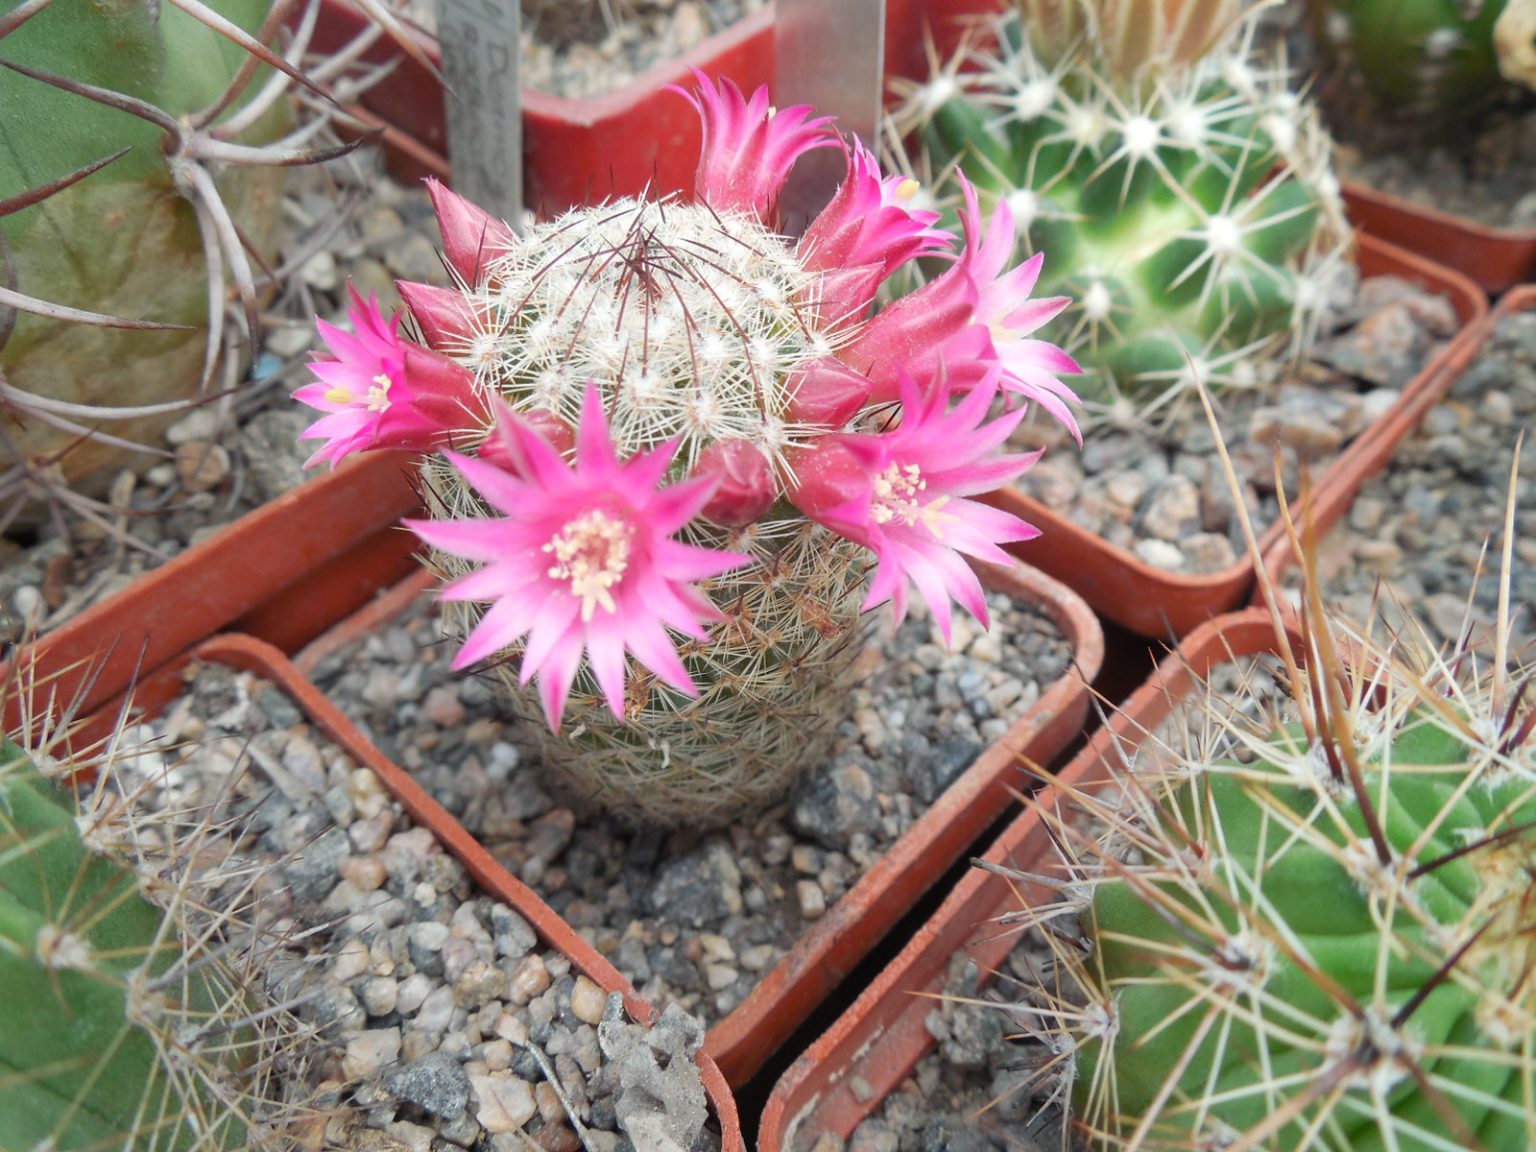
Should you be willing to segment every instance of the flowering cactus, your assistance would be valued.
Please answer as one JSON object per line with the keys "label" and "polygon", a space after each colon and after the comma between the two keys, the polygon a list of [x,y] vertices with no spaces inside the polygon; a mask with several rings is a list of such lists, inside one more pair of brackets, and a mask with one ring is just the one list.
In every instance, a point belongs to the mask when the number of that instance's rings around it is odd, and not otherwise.
{"label": "flowering cactus", "polygon": [[1074,793],[1070,805],[1103,829],[1096,839],[1055,811],[1046,812],[1070,858],[1063,901],[1028,910],[1029,923],[1078,926],[1048,932],[1057,970],[1024,1012],[1039,1022],[1062,1097],[1073,1098],[1077,1123],[1099,1149],[1247,1149],[1256,1152],[1492,1152],[1536,1148],[1536,762],[1532,740],[1536,713],[1503,670],[1503,643],[1492,675],[1478,678],[1466,651],[1443,658],[1417,650],[1408,631],[1384,644],[1361,632],[1342,644],[1324,626],[1306,636],[1309,669],[1290,668],[1289,723],[1266,729],[1267,704],[1259,692],[1212,704],[1221,752],[1150,740],[1108,789]]}
{"label": "flowering cactus", "polygon": [[[297,396],[329,412],[305,434],[325,442],[313,459],[332,461],[361,448],[451,449],[426,467],[434,518],[409,523],[452,577],[444,598],[470,607],[458,667],[494,660],[519,706],[548,725],[546,758],[633,820],[711,822],[779,792],[836,716],[861,612],[889,599],[902,613],[910,580],[947,633],[951,599],[987,621],[979,580],[961,556],[1008,564],[1000,545],[1033,537],[1032,526],[970,499],[1024,472],[1033,455],[993,455],[1034,400],[1076,431],[1062,374],[1077,364],[1030,333],[1067,305],[1065,299],[1029,300],[1039,265],[1003,273],[1015,237],[1006,211],[985,220],[973,197],[960,215],[964,243],[912,205],[913,183],[881,174],[873,156],[802,106],[773,112],[763,90],[750,97],[702,79],[693,95],[705,138],[693,199],[619,199],[535,225],[522,237],[438,184],[431,185],[454,287],[399,286],[428,347],[409,344],[372,304],[353,300],[354,338],[325,333],[335,356]],[[823,146],[844,149],[848,171],[834,198],[796,243],[775,232],[778,195],[796,158]],[[920,291],[871,317],[879,287],[917,257],[947,260],[949,268]]]}
{"label": "flowering cactus", "polygon": [[[1045,288],[1068,292],[1076,301],[1049,331],[1097,377],[1088,387],[1094,398],[1136,391],[1144,413],[1152,396],[1169,396],[1193,382],[1241,384],[1263,379],[1283,354],[1303,354],[1344,256],[1347,236],[1327,141],[1309,104],[1286,89],[1285,68],[1260,66],[1251,50],[1251,28],[1237,25],[1237,0],[1019,0],[928,81],[904,86],[895,124],[910,148],[909,168],[943,174],[963,166],[984,206],[1003,206],[1020,232],[1019,261],[1046,249],[1053,258]],[[940,181],[937,204],[950,212],[965,210],[969,185]]]}

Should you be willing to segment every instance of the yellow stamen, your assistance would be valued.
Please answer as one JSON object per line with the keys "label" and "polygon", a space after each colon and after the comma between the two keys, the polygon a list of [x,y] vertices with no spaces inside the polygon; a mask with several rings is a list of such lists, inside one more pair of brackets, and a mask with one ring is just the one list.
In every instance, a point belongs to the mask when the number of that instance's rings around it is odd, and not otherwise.
{"label": "yellow stamen", "polygon": [[951,515],[941,511],[950,497],[940,496],[924,504],[919,498],[926,489],[926,482],[918,465],[892,463],[873,481],[870,517],[875,523],[883,524],[898,520],[910,527],[920,523],[937,537],[945,520],[954,519]]}
{"label": "yellow stamen", "polygon": [[392,382],[387,374],[381,373],[372,378],[372,385],[369,389],[367,396],[367,407],[369,411],[378,412],[383,412],[391,405],[388,395]]}
{"label": "yellow stamen", "polygon": [[332,387],[325,392],[324,399],[329,402],[339,404],[350,404],[353,398],[351,390],[344,386],[337,385]]}
{"label": "yellow stamen", "polygon": [[897,198],[903,201],[911,199],[920,189],[920,184],[916,179],[909,177],[897,185],[895,192]]}
{"label": "yellow stamen", "polygon": [[627,568],[632,529],[626,522],[608,517],[603,511],[594,509],[567,523],[542,547],[542,551],[553,554],[556,562],[546,572],[551,578],[568,581],[571,593],[582,600],[581,616],[583,623],[590,622],[598,605],[611,614],[617,610],[611,591],[620,581]]}

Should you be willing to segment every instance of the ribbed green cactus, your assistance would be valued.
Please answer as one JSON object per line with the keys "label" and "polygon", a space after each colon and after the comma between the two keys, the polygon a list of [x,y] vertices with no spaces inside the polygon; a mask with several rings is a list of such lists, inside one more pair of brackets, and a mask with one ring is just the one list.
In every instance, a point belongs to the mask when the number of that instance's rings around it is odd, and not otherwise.
{"label": "ribbed green cactus", "polygon": [[0,1000],[4,1004],[0,1043],[0,1147],[17,1150],[119,1149],[140,1152],[285,1147],[264,1100],[284,1015],[270,1007],[225,957],[216,934],[217,916],[198,898],[184,858],[129,860],[119,852],[127,828],[110,807],[79,814],[73,800],[43,776],[16,745],[0,740]]}
{"label": "ribbed green cactus", "polygon": [[[105,470],[154,457],[129,450],[152,439],[205,386],[225,339],[226,271],[239,286],[248,321],[257,311],[252,269],[274,256],[284,168],[307,157],[302,149],[279,155],[265,149],[294,119],[286,93],[266,87],[271,68],[206,22],[211,16],[148,0],[55,0],[22,19],[19,7],[0,26],[0,103],[7,123],[0,142],[0,254],[18,312],[0,308],[0,495],[38,495],[52,483],[89,492]],[[270,0],[212,0],[216,15],[259,37]],[[59,312],[59,307],[173,328],[136,330]],[[104,168],[34,203],[28,195],[109,159]]]}
{"label": "ribbed green cactus", "polygon": [[932,175],[941,204],[956,203],[955,164],[977,186],[985,206],[1006,203],[1020,231],[1018,259],[1044,251],[1041,291],[1066,293],[1076,301],[1048,331],[1097,378],[1079,387],[1090,398],[1136,389],[1140,401],[1192,382],[1252,384],[1282,353],[1304,353],[1333,277],[1345,259],[1347,236],[1327,140],[1308,101],[1288,91],[1284,66],[1260,62],[1252,48],[1252,25],[1239,25],[1233,0],[1018,0],[969,50],[920,86],[905,86],[895,125],[907,140],[912,170]]}
{"label": "ribbed green cactus", "polygon": [[1329,96],[1330,122],[1341,134],[1366,139],[1380,138],[1385,127],[1420,138],[1427,131],[1464,132],[1467,115],[1489,101],[1515,76],[1502,73],[1494,32],[1507,9],[1531,11],[1531,0],[1308,0],[1309,21],[1322,61],[1321,88]]}
{"label": "ribbed green cactus", "polygon": [[1033,1009],[1071,1084],[1077,1123],[1101,1149],[1244,1149],[1271,1152],[1492,1152],[1536,1148],[1536,714],[1511,680],[1499,671],[1476,683],[1470,658],[1426,656],[1403,635],[1384,645],[1357,634],[1342,644],[1316,627],[1307,641],[1309,670],[1291,669],[1291,722],[1278,727],[1233,718],[1267,710],[1246,697],[1218,704],[1227,752],[1210,759],[1169,742],[1146,744],[1110,792],[1075,797],[1104,829],[1096,840],[1063,827],[1063,842],[1073,843],[1071,898],[1031,917],[1059,925],[1070,911],[1081,931],[1052,934],[1061,983]]}

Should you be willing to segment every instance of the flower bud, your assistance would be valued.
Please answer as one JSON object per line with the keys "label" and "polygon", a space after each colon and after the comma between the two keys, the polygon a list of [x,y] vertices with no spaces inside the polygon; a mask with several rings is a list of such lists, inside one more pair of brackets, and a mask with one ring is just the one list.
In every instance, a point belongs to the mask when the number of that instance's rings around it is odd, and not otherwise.
{"label": "flower bud", "polygon": [[833,430],[842,429],[869,400],[870,379],[835,358],[827,357],[807,364],[789,383],[791,397],[785,414],[794,422],[821,426]]}
{"label": "flower bud", "polygon": [[568,424],[550,411],[543,409],[515,412],[502,401],[496,404],[496,421],[491,433],[476,454],[478,458],[506,471],[520,476],[526,474],[522,452],[518,445],[512,422],[516,421],[539,436],[558,452],[568,455],[575,446],[575,433]]}
{"label": "flower bud", "polygon": [[477,329],[473,320],[473,311],[469,299],[460,291],[400,279],[396,284],[400,294],[420,328],[428,346],[439,351],[464,349]]}
{"label": "flower bud", "polygon": [[770,509],[779,495],[772,465],[762,452],[745,439],[715,441],[704,449],[692,474],[696,478],[707,478],[716,481],[715,492],[700,513],[704,518],[725,526],[741,526],[754,522]]}
{"label": "flower bud", "polygon": [[477,284],[487,261],[517,243],[516,235],[508,225],[449,189],[439,181],[428,177],[426,183],[439,223],[445,259],[467,284]]}

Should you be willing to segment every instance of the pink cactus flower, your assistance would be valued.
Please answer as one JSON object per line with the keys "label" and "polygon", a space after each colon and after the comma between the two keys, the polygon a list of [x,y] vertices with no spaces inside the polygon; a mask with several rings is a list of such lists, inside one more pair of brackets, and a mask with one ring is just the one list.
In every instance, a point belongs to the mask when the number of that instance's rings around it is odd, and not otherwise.
{"label": "pink cactus flower", "polygon": [[589,386],[584,399],[573,467],[533,428],[508,410],[498,417],[512,431],[514,472],[450,452],[448,458],[503,518],[448,521],[407,521],[408,526],[431,546],[486,565],[444,588],[445,599],[493,601],[453,662],[459,669],[522,641],[521,682],[526,685],[536,674],[547,721],[557,732],[573,678],[585,655],[611,711],[624,719],[626,651],[668,685],[694,696],[698,692],[666,629],[702,639],[704,622],[721,618],[696,583],[750,562],[748,556],[678,543],[672,536],[699,513],[712,494],[709,482],[688,481],[659,489],[675,451],[675,443],[619,461],[598,390]]}
{"label": "pink cactus flower", "polygon": [[[909,260],[948,251],[954,244],[953,234],[935,226],[942,216],[936,211],[910,209],[908,205],[918,188],[916,181],[902,176],[881,177],[876,158],[855,138],[849,151],[847,174],[830,203],[810,225],[797,246],[806,268],[837,275],[824,282],[819,303],[822,314],[830,318],[861,316],[872,302],[876,286]],[[849,275],[861,269],[870,270],[867,276]]]}
{"label": "pink cactus flower", "polygon": [[334,464],[355,451],[390,449],[429,452],[449,442],[455,433],[478,425],[484,404],[472,374],[449,358],[400,338],[398,313],[386,322],[373,296],[366,301],[349,285],[352,303],[347,312],[354,331],[346,331],[317,318],[317,327],[334,357],[314,361],[309,368],[319,380],[296,390],[292,397],[327,414],[303,431],[299,439],[326,441],[305,463],[306,469],[326,460]]}
{"label": "pink cactus flower", "polygon": [[1001,204],[984,232],[974,188],[960,177],[966,204],[960,216],[966,244],[953,265],[933,280],[880,312],[842,354],[845,360],[869,372],[876,400],[894,400],[900,391],[900,376],[906,372],[922,383],[945,375],[952,389],[965,390],[1000,367],[999,384],[1003,392],[1037,402],[1081,441],[1080,430],[1068,404],[1078,402],[1075,394],[1057,375],[1079,373],[1082,368],[1056,345],[1026,337],[1068,307],[1069,298],[1029,299],[1044,260],[1041,253],[1012,270],[1004,271],[1014,249],[1015,233],[1011,213]]}
{"label": "pink cactus flower", "polygon": [[721,78],[718,86],[696,69],[697,92],[672,88],[690,101],[699,112],[703,137],[701,157],[695,180],[695,197],[718,212],[739,211],[753,214],[766,223],[773,221],[777,199],[796,160],[807,151],[836,144],[831,117],[813,117],[811,106],[799,105],[772,111],[766,88],[759,87],[748,101],[730,80]]}
{"label": "pink cactus flower", "polygon": [[1013,562],[998,544],[1035,538],[1039,531],[1018,517],[967,498],[999,487],[1026,471],[1041,453],[987,456],[1005,442],[1024,414],[1022,407],[982,423],[997,389],[995,368],[992,379],[974,386],[949,409],[950,392],[942,380],[924,389],[905,376],[901,388],[901,424],[889,433],[837,435],[790,457],[799,483],[790,495],[794,504],[812,518],[876,553],[877,567],[864,608],[891,600],[898,621],[905,616],[908,579],[918,588],[948,643],[951,623],[951,596],[985,626],[990,618],[979,580],[961,554],[1005,565]]}
{"label": "pink cactus flower", "polygon": [[1072,302],[1066,296],[1030,300],[1044,261],[1043,251],[1011,270],[1005,271],[1014,251],[1016,238],[1014,218],[1006,204],[999,203],[983,236],[976,190],[962,175],[960,183],[966,204],[960,216],[966,243],[962,260],[978,289],[977,318],[989,329],[1003,372],[1001,382],[1003,390],[1037,402],[1064,425],[1081,444],[1081,433],[1067,403],[1078,403],[1078,396],[1058,379],[1056,374],[1077,374],[1083,370],[1074,359],[1054,344],[1026,337],[1062,312]]}

